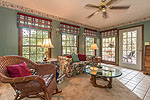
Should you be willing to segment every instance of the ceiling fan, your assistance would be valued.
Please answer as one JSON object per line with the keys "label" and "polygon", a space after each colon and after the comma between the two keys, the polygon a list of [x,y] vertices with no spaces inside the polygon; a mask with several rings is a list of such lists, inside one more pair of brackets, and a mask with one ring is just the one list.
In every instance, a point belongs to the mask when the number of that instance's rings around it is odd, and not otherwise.
{"label": "ceiling fan", "polygon": [[101,0],[101,2],[98,6],[93,4],[86,4],[85,7],[86,8],[99,9],[97,10],[93,13],[86,17],[88,18],[88,19],[99,13],[101,11],[103,15],[104,18],[107,18],[108,16],[107,10],[122,10],[127,9],[131,6],[130,5],[124,6],[112,6],[110,5],[114,3],[119,0],[111,0],[108,2],[105,0]]}

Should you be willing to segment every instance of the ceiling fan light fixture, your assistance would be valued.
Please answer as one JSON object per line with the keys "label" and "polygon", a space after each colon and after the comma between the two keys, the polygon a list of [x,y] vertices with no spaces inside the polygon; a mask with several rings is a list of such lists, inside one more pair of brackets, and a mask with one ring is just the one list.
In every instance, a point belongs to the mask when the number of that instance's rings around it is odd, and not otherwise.
{"label": "ceiling fan light fixture", "polygon": [[103,7],[102,12],[106,12],[106,9],[104,8]]}

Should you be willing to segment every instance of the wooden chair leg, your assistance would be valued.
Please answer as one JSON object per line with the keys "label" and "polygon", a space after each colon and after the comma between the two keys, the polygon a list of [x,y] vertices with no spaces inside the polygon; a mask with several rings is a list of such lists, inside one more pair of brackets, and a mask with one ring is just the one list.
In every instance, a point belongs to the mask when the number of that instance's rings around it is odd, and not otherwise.
{"label": "wooden chair leg", "polygon": [[56,92],[52,94],[54,95],[62,92],[62,90],[58,90],[58,88],[56,88]]}
{"label": "wooden chair leg", "polygon": [[45,93],[45,99],[43,100],[50,100],[48,94],[49,93]]}

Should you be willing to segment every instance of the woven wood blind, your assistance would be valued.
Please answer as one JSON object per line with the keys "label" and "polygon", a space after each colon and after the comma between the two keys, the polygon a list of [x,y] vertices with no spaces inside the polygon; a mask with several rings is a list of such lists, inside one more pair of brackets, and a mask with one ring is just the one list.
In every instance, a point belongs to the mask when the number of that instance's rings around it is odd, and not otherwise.
{"label": "woven wood blind", "polygon": [[118,32],[117,29],[113,29],[111,30],[100,32],[101,38],[108,37],[117,36]]}
{"label": "woven wood blind", "polygon": [[80,27],[78,26],[68,24],[64,23],[60,23],[60,32],[62,33],[66,33],[78,35],[80,34]]}
{"label": "woven wood blind", "polygon": [[92,37],[97,37],[97,31],[95,30],[85,28],[84,30],[84,34],[82,35]]}
{"label": "woven wood blind", "polygon": [[48,30],[49,32],[52,28],[52,20],[42,18],[34,16],[21,13],[17,13],[17,23],[19,28],[26,28],[24,27],[29,28],[34,28],[44,30]]}

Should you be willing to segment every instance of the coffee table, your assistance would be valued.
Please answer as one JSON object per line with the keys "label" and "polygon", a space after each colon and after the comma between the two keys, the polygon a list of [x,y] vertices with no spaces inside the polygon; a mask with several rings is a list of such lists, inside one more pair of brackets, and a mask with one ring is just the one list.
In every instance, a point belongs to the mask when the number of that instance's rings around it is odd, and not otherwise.
{"label": "coffee table", "polygon": [[[118,69],[103,65],[101,65],[97,66],[99,65],[95,66],[91,65],[86,65],[83,69],[85,73],[92,75],[91,76],[90,81],[91,79],[91,83],[94,87],[105,88],[112,88],[112,79],[118,77],[122,75],[122,72],[119,70]],[[99,85],[96,83],[96,79],[99,78],[103,79],[103,80],[108,82],[108,84],[106,85]]]}

